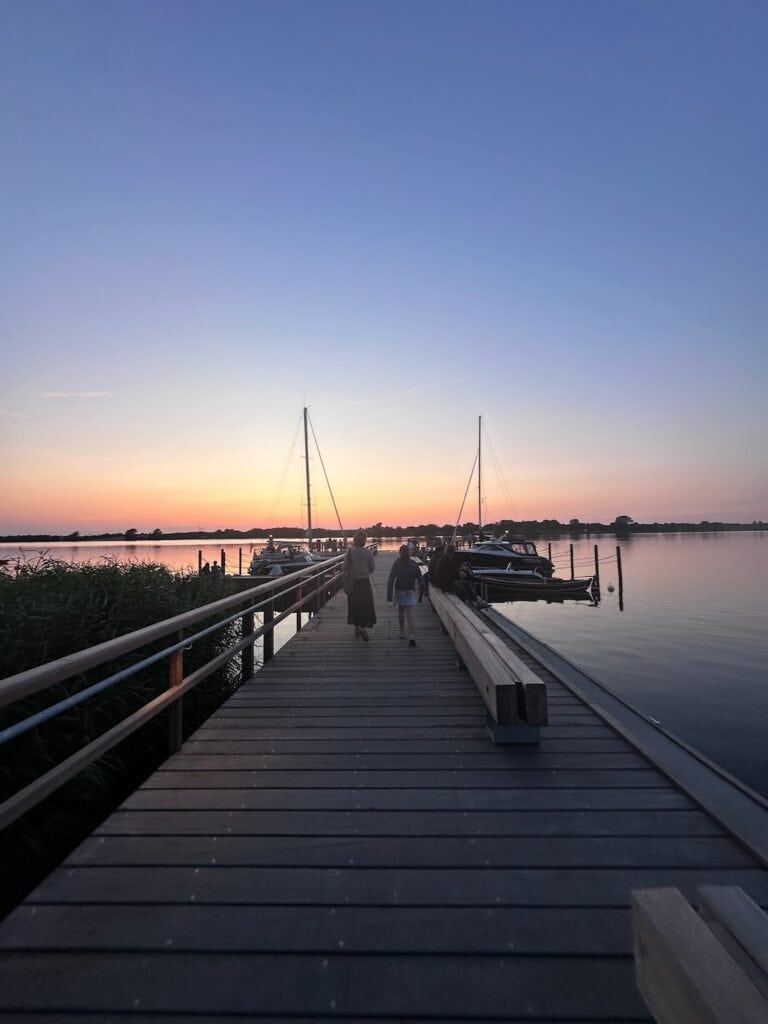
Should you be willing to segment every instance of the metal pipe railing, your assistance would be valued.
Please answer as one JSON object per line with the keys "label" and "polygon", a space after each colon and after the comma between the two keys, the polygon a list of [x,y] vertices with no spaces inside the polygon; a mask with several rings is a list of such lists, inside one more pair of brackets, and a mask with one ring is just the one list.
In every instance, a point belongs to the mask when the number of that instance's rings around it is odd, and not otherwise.
{"label": "metal pipe railing", "polygon": [[[0,707],[42,691],[99,665],[173,634],[176,642],[5,729],[0,734],[0,746],[110,687],[167,658],[169,663],[167,690],[150,701],[112,728],[0,804],[0,829],[5,828],[143,725],[167,709],[171,710],[169,722],[169,751],[178,750],[181,744],[181,703],[184,695],[243,651],[251,651],[251,658],[243,661],[252,667],[254,643],[263,636],[271,638],[273,629],[292,614],[301,612],[311,602],[340,582],[343,554],[239,593],[0,681]],[[185,678],[183,672],[183,654],[194,642],[222,629],[239,618],[243,623],[243,637]],[[183,636],[184,629],[233,608],[237,610],[190,636]],[[278,615],[272,614],[276,593],[281,597],[298,590],[296,600]],[[264,608],[264,624],[254,630],[254,614]],[[306,590],[307,584],[318,581],[319,585]]]}

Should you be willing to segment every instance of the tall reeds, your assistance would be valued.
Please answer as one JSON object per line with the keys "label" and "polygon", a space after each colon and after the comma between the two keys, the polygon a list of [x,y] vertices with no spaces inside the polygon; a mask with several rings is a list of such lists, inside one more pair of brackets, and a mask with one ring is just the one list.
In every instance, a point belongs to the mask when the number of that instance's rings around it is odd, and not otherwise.
{"label": "tall reeds", "polygon": [[[17,563],[0,573],[0,679],[217,600],[227,593],[225,580],[174,572],[157,564],[109,562],[74,565],[43,557],[33,563]],[[167,755],[166,716],[160,715],[0,834],[0,914],[5,913],[155,769]],[[132,713],[167,687],[167,664],[160,662],[0,747],[0,800],[7,798]],[[0,710],[0,730],[168,645],[168,639]],[[229,664],[195,689],[184,699],[184,736],[194,730],[238,685],[237,665]],[[185,655],[185,674],[206,663],[232,643],[239,631],[235,623],[196,643]]]}

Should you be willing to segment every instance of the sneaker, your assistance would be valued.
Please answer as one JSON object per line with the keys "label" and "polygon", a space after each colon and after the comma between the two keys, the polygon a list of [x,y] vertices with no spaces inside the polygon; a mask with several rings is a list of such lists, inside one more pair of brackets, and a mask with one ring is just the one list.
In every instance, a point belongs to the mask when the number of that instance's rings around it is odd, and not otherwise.
{"label": "sneaker", "polygon": [[410,637],[408,642],[410,646],[416,646],[416,642],[414,637]]}
{"label": "sneaker", "polygon": [[360,627],[360,635],[365,642],[369,642],[369,638],[366,627]]}

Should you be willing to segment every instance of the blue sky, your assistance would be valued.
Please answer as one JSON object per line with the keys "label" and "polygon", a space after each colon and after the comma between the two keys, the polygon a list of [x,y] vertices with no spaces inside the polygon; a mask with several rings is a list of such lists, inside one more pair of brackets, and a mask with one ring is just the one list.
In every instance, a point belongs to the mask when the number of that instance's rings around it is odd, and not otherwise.
{"label": "blue sky", "polygon": [[[747,520],[768,517],[766,354],[768,9],[763,3],[594,2],[35,2],[0,9],[1,214],[6,260],[0,286],[0,425],[7,489],[0,530],[255,525],[271,513],[300,408],[309,403],[340,505],[354,521],[451,521],[471,467],[478,414],[485,416],[513,501],[487,479],[487,515],[548,517]],[[297,522],[301,513],[301,463],[295,454],[280,520]]]}

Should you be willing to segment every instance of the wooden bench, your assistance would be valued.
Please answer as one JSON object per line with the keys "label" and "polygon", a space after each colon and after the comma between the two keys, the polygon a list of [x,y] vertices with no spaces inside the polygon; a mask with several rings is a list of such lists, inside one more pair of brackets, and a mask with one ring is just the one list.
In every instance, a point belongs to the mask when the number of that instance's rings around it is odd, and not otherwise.
{"label": "wooden bench", "polygon": [[473,610],[464,605],[456,595],[446,593],[433,586],[429,590],[430,601],[444,628],[453,641],[461,662],[467,668],[476,684],[487,707],[487,723],[489,731],[495,743],[538,743],[540,726],[547,724],[546,685],[506,645]]}
{"label": "wooden bench", "polygon": [[768,1020],[768,917],[739,887],[705,887],[698,888],[699,911],[691,907],[680,891],[673,888],[639,890],[632,893],[632,914],[636,979],[639,990],[658,1024],[766,1024]]}

